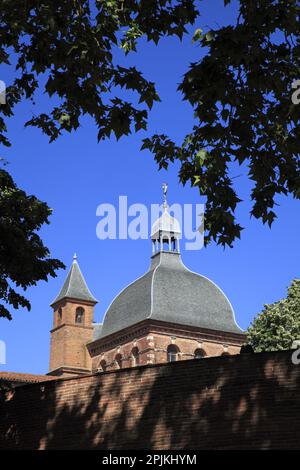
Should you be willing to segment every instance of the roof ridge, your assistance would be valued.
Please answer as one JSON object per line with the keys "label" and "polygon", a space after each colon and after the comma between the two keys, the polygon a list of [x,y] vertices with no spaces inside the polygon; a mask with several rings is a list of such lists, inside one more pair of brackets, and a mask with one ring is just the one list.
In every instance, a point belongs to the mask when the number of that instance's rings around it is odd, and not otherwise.
{"label": "roof ridge", "polygon": [[151,293],[150,291],[151,298],[150,309],[150,313],[148,317],[146,318],[151,318],[152,316],[153,311],[154,295],[154,288],[153,290],[154,279],[157,269],[159,268],[161,264],[161,258],[162,260],[161,253],[160,252],[160,257],[159,262],[155,268],[154,267],[152,276],[151,285]]}

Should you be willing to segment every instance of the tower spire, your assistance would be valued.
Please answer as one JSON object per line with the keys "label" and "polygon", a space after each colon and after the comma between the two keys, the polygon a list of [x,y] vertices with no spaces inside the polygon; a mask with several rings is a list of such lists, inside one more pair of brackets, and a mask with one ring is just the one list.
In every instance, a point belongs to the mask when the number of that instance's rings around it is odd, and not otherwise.
{"label": "tower spire", "polygon": [[89,289],[87,285],[78,263],[76,252],[73,257],[73,262],[71,266],[70,270],[60,291],[58,295],[52,303],[52,305],[65,298],[70,298],[78,300],[82,300],[91,302],[95,304],[97,303],[97,301],[92,294]]}

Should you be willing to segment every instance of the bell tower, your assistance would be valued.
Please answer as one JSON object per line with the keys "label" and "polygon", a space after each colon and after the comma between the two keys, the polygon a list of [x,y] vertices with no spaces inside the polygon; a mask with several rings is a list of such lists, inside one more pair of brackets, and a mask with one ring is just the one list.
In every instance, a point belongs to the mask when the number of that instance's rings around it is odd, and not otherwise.
{"label": "bell tower", "polygon": [[93,332],[94,307],[97,301],[89,290],[78,264],[76,255],[74,255],[73,262],[62,288],[58,295],[51,305],[53,309],[53,327],[51,331],[50,360],[50,369],[48,375],[66,376],[87,374],[91,372],[91,360],[86,345],[92,340]]}
{"label": "bell tower", "polygon": [[152,257],[156,255],[159,252],[170,252],[180,254],[180,245],[179,247],[181,233],[180,224],[175,218],[171,216],[169,212],[169,208],[167,202],[167,194],[168,186],[165,182],[162,186],[163,192],[163,212],[161,216],[154,223],[151,230],[152,250]]}

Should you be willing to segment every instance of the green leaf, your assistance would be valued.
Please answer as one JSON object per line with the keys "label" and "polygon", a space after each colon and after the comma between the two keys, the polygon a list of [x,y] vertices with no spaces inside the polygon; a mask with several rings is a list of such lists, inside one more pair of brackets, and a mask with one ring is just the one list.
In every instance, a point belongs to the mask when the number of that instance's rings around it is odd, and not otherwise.
{"label": "green leaf", "polygon": [[203,37],[203,30],[200,28],[198,28],[194,33],[193,37],[192,38],[192,42],[194,43],[200,41]]}

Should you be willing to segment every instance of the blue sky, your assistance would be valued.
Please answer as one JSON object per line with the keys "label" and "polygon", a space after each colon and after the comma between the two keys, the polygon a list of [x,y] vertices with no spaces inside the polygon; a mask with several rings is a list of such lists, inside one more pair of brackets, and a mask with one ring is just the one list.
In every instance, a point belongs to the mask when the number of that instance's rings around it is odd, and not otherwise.
{"label": "blue sky", "polygon": [[[69,269],[75,251],[78,255],[79,263],[91,290],[99,301],[95,311],[95,321],[101,321],[107,307],[121,289],[148,269],[151,255],[150,240],[99,240],[96,236],[96,207],[102,203],[117,204],[119,195],[128,195],[128,204],[141,203],[148,205],[161,202],[161,183],[166,180],[169,185],[169,203],[200,203],[197,190],[180,186],[178,182],[178,165],[171,166],[167,172],[159,172],[151,154],[140,150],[142,138],[155,132],[163,132],[178,141],[190,130],[193,123],[193,111],[175,90],[190,62],[197,60],[204,53],[186,37],[182,42],[169,38],[162,41],[158,47],[143,43],[137,53],[126,58],[119,54],[120,62],[137,66],[148,79],[155,81],[162,103],[155,105],[150,114],[148,134],[143,132],[122,139],[118,142],[113,138],[109,141],[97,143],[95,127],[89,119],[83,119],[81,128],[75,133],[64,136],[51,145],[37,129],[24,128],[23,124],[33,110],[31,102],[24,102],[17,109],[16,115],[9,123],[9,132],[13,146],[1,153],[10,161],[8,169],[20,187],[46,201],[53,210],[50,225],[42,229],[41,234],[53,257],[61,258]],[[238,211],[240,222],[245,228],[240,241],[236,242],[233,249],[224,249],[213,245],[198,251],[182,251],[183,261],[189,268],[210,278],[222,288],[232,303],[238,324],[245,329],[264,304],[273,302],[285,296],[286,289],[293,278],[299,277],[300,256],[299,251],[299,202],[288,198],[278,199],[277,220],[271,230],[249,216],[249,185],[244,168],[237,171],[236,187],[244,200]],[[52,322],[52,312],[49,305],[59,291],[67,272],[60,271],[57,278],[41,283],[26,292],[33,306],[31,312],[21,309],[15,312],[13,321],[0,319],[0,339],[5,341],[7,346],[7,364],[0,369],[37,373],[48,372],[50,333]],[[201,9],[202,15],[193,29],[200,27],[204,29],[230,23],[236,16],[236,4],[223,8],[223,0],[203,0]],[[0,78],[9,83],[12,76],[10,71],[2,69]],[[41,103],[46,99],[40,96]]]}

